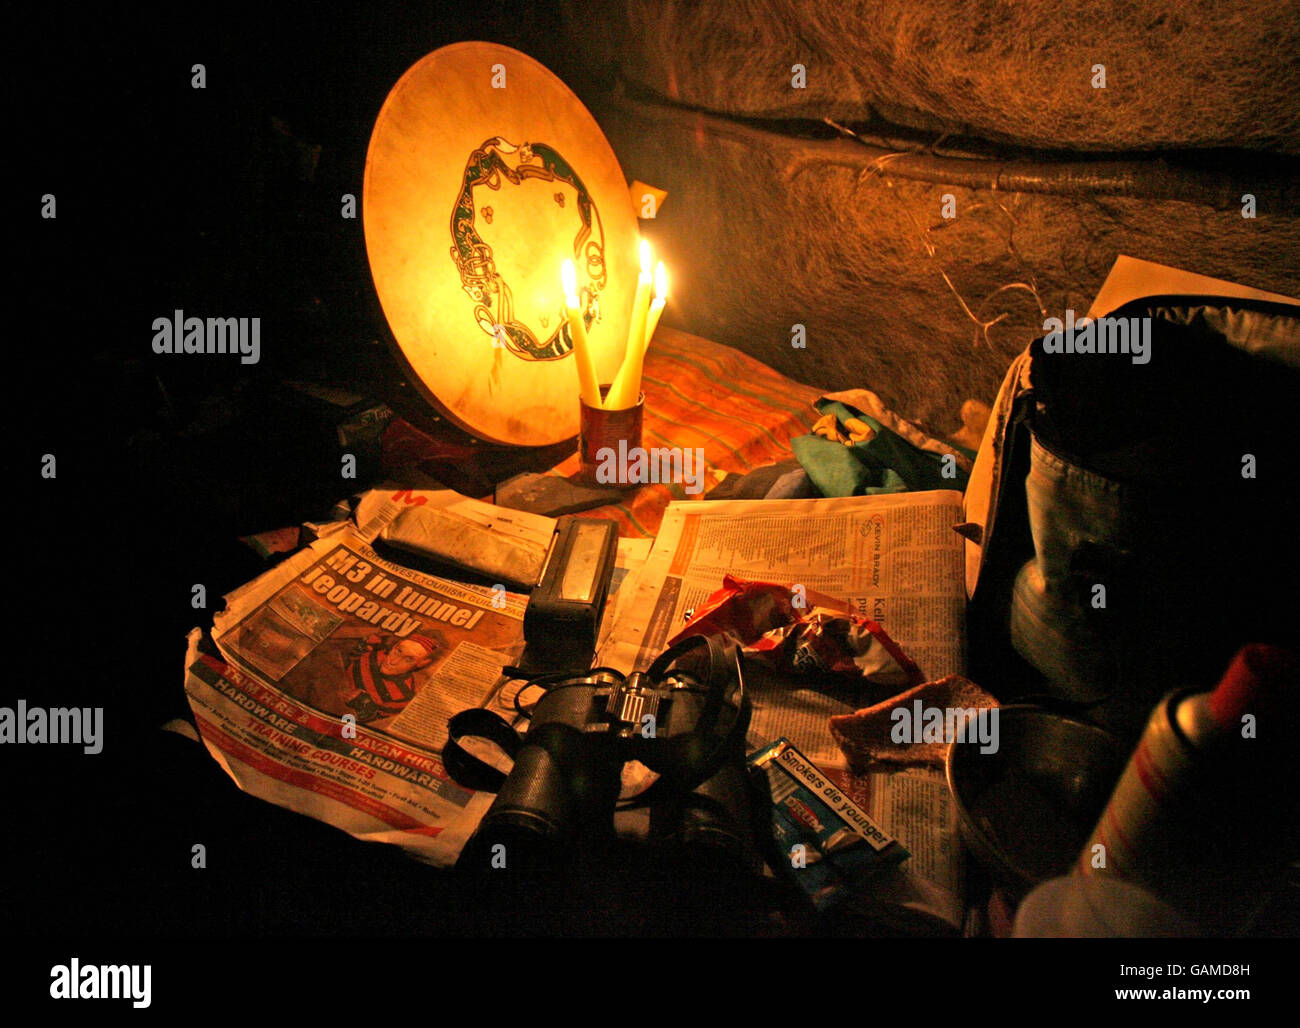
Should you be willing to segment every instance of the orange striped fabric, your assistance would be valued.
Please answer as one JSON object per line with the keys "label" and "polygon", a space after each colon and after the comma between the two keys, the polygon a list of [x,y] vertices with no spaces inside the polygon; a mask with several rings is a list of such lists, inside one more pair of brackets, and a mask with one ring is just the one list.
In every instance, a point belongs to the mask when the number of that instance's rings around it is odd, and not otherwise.
{"label": "orange striped fabric", "polygon": [[[645,448],[663,447],[702,448],[706,464],[705,494],[692,497],[679,485],[649,484],[628,489],[622,502],[584,512],[578,516],[608,518],[618,521],[621,535],[633,537],[655,536],[667,504],[674,500],[707,499],[707,493],[723,476],[717,472],[743,472],[792,457],[790,439],[810,432],[817,415],[812,405],[825,391],[792,381],[764,364],[732,348],[661,325],[646,356],[643,377],[645,400],[642,443]],[[569,478],[579,473],[577,452],[547,473]]]}

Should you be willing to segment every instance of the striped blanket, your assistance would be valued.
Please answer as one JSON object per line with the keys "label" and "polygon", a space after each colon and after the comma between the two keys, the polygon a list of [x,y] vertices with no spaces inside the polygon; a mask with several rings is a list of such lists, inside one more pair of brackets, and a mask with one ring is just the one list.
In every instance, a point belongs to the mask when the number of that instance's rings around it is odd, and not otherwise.
{"label": "striped blanket", "polygon": [[[824,391],[795,382],[737,350],[661,325],[645,358],[642,387],[646,395],[642,442],[646,448],[663,447],[702,448],[706,464],[705,495],[690,497],[681,485],[648,484],[628,489],[621,503],[595,508],[578,516],[616,519],[624,536],[641,537],[655,536],[667,504],[674,500],[707,499],[707,492],[729,472],[743,473],[763,465],[792,458],[790,439],[809,432],[817,414],[812,405]],[[569,478],[577,474],[580,464],[576,452],[547,473]]]}

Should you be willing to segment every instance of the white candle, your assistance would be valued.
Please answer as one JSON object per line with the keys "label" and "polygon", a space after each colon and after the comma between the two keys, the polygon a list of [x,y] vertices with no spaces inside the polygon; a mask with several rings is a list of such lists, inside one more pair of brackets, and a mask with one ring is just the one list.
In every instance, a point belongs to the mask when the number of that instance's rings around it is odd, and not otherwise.
{"label": "white candle", "polygon": [[589,407],[598,408],[602,406],[597,378],[584,322],[577,295],[576,274],[572,260],[566,259],[562,266],[562,282],[565,295],[566,313],[573,343],[582,401]]}
{"label": "white candle", "polygon": [[655,275],[655,297],[648,310],[643,345],[643,353],[649,346],[665,305],[668,291],[667,275],[665,266],[661,260],[656,266]]}
{"label": "white candle", "polygon": [[644,350],[644,339],[648,304],[652,280],[650,272],[651,254],[648,242],[643,239],[640,243],[640,259],[641,269],[635,294],[627,344],[622,364],[607,395],[606,408],[611,409],[626,409],[636,405],[640,390],[640,368]]}

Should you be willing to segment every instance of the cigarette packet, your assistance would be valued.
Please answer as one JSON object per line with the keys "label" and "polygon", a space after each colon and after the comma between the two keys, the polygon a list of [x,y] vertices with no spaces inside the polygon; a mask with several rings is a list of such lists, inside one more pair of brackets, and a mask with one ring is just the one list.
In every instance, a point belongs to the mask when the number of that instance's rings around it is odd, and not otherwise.
{"label": "cigarette packet", "polygon": [[778,865],[806,892],[818,908],[826,908],[845,896],[863,877],[885,868],[893,867],[910,856],[907,850],[869,817],[827,775],[783,737],[751,754],[748,763],[755,772],[765,774],[770,801],[772,830],[781,858]]}

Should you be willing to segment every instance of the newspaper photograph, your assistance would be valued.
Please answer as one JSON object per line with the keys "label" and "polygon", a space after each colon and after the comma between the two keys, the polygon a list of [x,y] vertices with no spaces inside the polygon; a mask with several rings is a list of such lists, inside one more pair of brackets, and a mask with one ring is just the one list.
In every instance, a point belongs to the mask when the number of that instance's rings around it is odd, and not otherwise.
{"label": "newspaper photograph", "polygon": [[[197,628],[190,634],[185,688],[201,737],[212,756],[245,791],[334,825],[362,839],[399,844],[420,858],[442,866],[451,865],[494,797],[462,788],[449,778],[440,759],[450,717],[466,708],[494,704],[505,681],[501,668],[517,663],[524,646],[522,623],[528,596],[503,586],[470,585],[416,570],[377,553],[375,539],[419,556],[451,562],[460,551],[459,531],[491,532],[497,544],[479,551],[487,562],[469,570],[514,582],[525,580],[549,544],[555,523],[551,518],[498,508],[443,490],[372,491],[360,497],[354,520],[310,526],[316,541],[226,598],[226,610],[216,615],[209,639]],[[605,624],[610,623],[621,602],[619,584],[646,560],[650,540],[623,540]]]}
{"label": "newspaper photograph", "polygon": [[185,685],[201,736],[210,752],[246,791],[329,822],[363,839],[398,843],[436,864],[450,864],[490,801],[453,783],[438,758],[451,714],[486,702],[500,680],[502,666],[513,662],[522,648],[523,595],[463,584],[417,572],[380,558],[351,527],[330,533],[227,598],[227,609],[215,617],[212,638],[217,653],[200,653],[200,632],[192,633]]}

